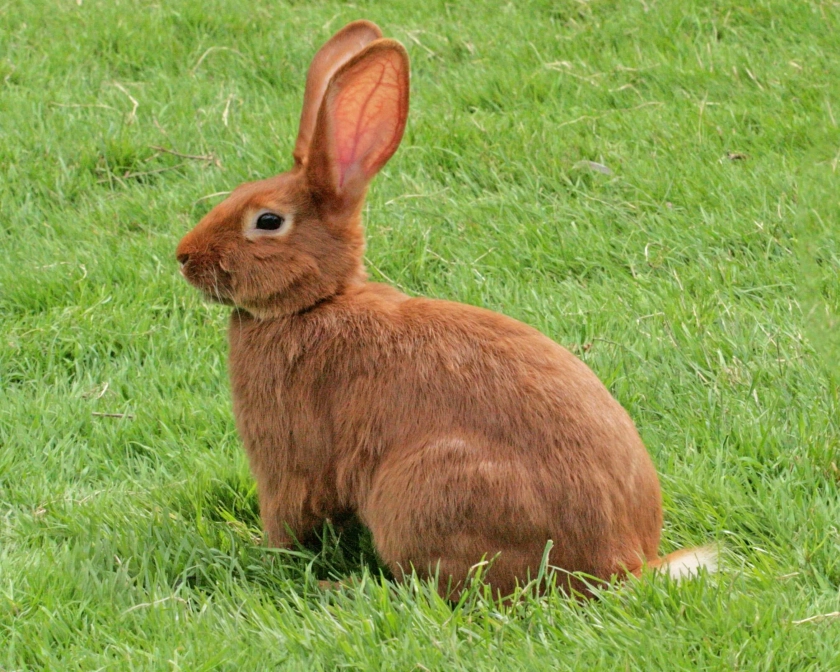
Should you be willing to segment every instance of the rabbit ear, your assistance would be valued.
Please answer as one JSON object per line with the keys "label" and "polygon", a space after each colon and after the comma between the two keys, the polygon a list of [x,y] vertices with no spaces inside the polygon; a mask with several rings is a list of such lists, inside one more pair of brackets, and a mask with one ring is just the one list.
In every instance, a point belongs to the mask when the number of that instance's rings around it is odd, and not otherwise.
{"label": "rabbit ear", "polygon": [[359,19],[346,25],[324,44],[315,56],[308,70],[299,131],[293,154],[297,166],[305,162],[322,98],[331,77],[335,71],[371,42],[382,37],[382,32],[374,23]]}
{"label": "rabbit ear", "polygon": [[314,191],[327,203],[332,202],[339,207],[355,202],[362,197],[370,180],[395,152],[402,138],[408,113],[409,93],[409,64],[407,52],[400,43],[389,39],[379,39],[370,44],[341,67],[333,76],[328,85],[321,104],[307,162],[307,176]]}

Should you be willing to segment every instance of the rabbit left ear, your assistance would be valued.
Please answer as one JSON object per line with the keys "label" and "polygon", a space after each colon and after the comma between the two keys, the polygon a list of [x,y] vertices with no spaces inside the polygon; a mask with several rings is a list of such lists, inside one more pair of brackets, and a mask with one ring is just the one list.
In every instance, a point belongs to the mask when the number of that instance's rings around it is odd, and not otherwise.
{"label": "rabbit left ear", "polygon": [[332,201],[339,207],[355,202],[362,197],[371,179],[395,152],[402,138],[408,113],[409,93],[409,60],[404,47],[394,40],[380,39],[371,43],[339,69],[330,80],[321,103],[307,161],[307,176],[315,192],[328,204]]}

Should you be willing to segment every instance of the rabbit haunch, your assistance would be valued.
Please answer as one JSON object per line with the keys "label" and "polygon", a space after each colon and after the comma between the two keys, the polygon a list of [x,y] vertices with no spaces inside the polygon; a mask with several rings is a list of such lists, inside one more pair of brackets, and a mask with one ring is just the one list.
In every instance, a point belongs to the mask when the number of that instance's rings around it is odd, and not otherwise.
{"label": "rabbit haunch", "polygon": [[[282,546],[307,538],[328,519],[339,522],[355,515],[371,529],[377,552],[397,577],[413,569],[425,576],[439,572],[441,592],[455,596],[476,562],[493,559],[485,578],[503,595],[538,572],[548,540],[553,542],[549,564],[602,579],[639,572],[645,563],[672,568],[674,575],[712,562],[713,552],[696,552],[690,561],[656,559],[662,520],[659,479],[628,415],[582,361],[534,329],[502,315],[466,305],[425,298],[410,298],[388,286],[366,282],[362,261],[364,243],[360,215],[368,183],[399,146],[408,110],[408,58],[400,43],[383,39],[377,26],[360,20],[341,29],[318,53],[309,69],[293,170],[271,179],[240,186],[183,238],[177,251],[183,275],[209,298],[235,306],[230,325],[230,371],[236,420],[258,485],[261,514],[270,544]],[[290,218],[294,226],[253,234],[258,212]],[[572,577],[561,583],[585,591],[584,583]]]}

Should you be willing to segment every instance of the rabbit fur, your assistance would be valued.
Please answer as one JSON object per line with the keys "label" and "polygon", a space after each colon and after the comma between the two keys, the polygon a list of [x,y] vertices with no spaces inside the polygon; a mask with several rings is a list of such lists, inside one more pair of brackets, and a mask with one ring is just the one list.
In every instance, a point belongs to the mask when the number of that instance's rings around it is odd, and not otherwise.
{"label": "rabbit fur", "polygon": [[[475,563],[492,558],[485,578],[499,594],[507,594],[538,571],[548,541],[552,540],[549,565],[601,579],[638,573],[645,564],[667,566],[667,559],[656,560],[663,514],[656,470],[630,418],[586,365],[537,330],[500,314],[455,302],[408,296],[388,286],[366,281],[361,213],[367,185],[400,144],[408,112],[409,70],[407,51],[368,21],[356,21],[342,28],[316,55],[308,73],[293,169],[276,177],[239,186],[180,241],[176,254],[184,277],[210,299],[234,306],[229,326],[230,372],[235,418],[258,486],[261,515],[270,545],[285,546],[307,538],[327,520],[339,522],[355,515],[371,530],[377,552],[397,578],[415,569],[421,576],[439,575],[441,593],[457,596]],[[564,573],[563,586],[586,593],[587,585],[576,576]]]}

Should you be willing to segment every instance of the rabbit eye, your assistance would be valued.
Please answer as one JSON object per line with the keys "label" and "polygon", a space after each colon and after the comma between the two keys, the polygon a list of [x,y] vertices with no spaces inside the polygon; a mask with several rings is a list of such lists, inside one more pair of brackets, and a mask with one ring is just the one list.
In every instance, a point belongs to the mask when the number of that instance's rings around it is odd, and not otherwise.
{"label": "rabbit eye", "polygon": [[256,221],[255,228],[260,230],[275,231],[281,228],[285,222],[285,218],[274,213],[264,213],[259,216]]}
{"label": "rabbit eye", "polygon": [[290,213],[281,214],[266,209],[255,212],[251,211],[246,211],[242,224],[244,236],[250,240],[258,240],[264,238],[278,238],[287,235],[293,226],[293,215]]}

